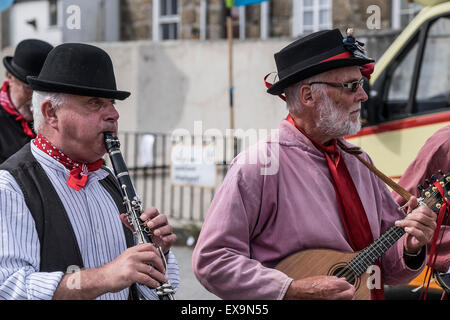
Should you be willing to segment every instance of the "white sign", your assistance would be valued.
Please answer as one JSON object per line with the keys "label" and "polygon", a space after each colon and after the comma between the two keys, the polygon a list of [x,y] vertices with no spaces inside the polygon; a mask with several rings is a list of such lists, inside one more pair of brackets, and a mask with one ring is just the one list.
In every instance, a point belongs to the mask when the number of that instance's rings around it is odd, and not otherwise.
{"label": "white sign", "polygon": [[155,140],[155,136],[151,134],[144,134],[141,139],[140,152],[141,166],[149,166],[153,165],[153,148]]}
{"label": "white sign", "polygon": [[216,174],[215,153],[215,149],[213,146],[195,145],[175,145],[172,147],[171,158],[171,178],[173,184],[182,185],[187,185],[205,187],[216,187]]}

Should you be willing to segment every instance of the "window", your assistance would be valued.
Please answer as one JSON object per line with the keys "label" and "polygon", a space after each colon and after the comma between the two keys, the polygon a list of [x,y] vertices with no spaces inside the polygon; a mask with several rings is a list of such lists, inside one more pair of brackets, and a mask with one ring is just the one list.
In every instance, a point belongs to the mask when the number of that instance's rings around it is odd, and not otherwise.
{"label": "window", "polygon": [[179,19],[178,14],[178,0],[160,0],[160,17],[159,21],[160,25],[160,39],[164,40],[169,39],[178,39],[178,31],[177,33]]}
{"label": "window", "polygon": [[58,5],[57,0],[49,0],[49,26],[57,26],[58,19]]}
{"label": "window", "polygon": [[245,39],[246,19],[245,15],[246,13],[245,6],[238,6],[240,7],[235,7],[231,8],[232,26],[232,30],[233,38],[244,39]]}
{"label": "window", "polygon": [[419,4],[414,2],[410,2],[407,0],[401,0],[400,19],[400,25],[402,28],[406,26],[417,14],[423,7]]}
{"label": "window", "polygon": [[423,29],[421,34],[417,34],[409,46],[405,49],[403,54],[398,57],[391,70],[391,75],[388,79],[387,84],[387,96],[384,105],[383,114],[384,118],[390,120],[402,118],[411,114],[426,113],[435,110],[441,110],[450,108],[450,48],[447,43],[450,43],[450,16],[438,18],[431,23],[427,30]]}
{"label": "window", "polygon": [[392,0],[392,29],[403,29],[418,13],[423,7],[423,6],[415,2],[411,2],[407,0]]}
{"label": "window", "polygon": [[331,12],[332,8],[332,0],[293,0],[293,22],[292,35],[297,36],[301,34],[306,34],[325,29],[330,29],[332,26]]}
{"label": "window", "polygon": [[405,103],[405,105],[409,98],[412,81],[415,62],[416,60],[418,45],[417,40],[412,48],[412,49],[408,51],[405,57],[399,61],[393,73],[391,78],[390,85],[388,93],[388,102]]}
{"label": "window", "polygon": [[403,118],[407,113],[407,108],[411,90],[413,81],[413,77],[419,45],[416,36],[411,45],[405,49],[405,54],[399,57],[394,70],[390,79],[387,98],[383,115],[387,119]]}
{"label": "window", "polygon": [[178,0],[153,0],[153,40],[157,41],[160,40],[164,40],[179,39],[179,24],[180,20],[179,13],[179,7]]}
{"label": "window", "polygon": [[450,108],[450,48],[448,44],[450,43],[450,17],[442,17],[433,23],[429,29],[425,45],[425,49],[419,79],[416,95],[417,112],[426,112],[435,109]]}
{"label": "window", "polygon": [[[246,6],[240,6],[231,8],[232,24],[232,28],[233,38],[237,38],[243,40],[249,37],[246,33],[247,25],[247,15]],[[259,37],[262,39],[267,39],[269,36],[269,29],[270,7],[268,1],[263,1],[259,6],[259,21],[258,21],[260,29]]]}

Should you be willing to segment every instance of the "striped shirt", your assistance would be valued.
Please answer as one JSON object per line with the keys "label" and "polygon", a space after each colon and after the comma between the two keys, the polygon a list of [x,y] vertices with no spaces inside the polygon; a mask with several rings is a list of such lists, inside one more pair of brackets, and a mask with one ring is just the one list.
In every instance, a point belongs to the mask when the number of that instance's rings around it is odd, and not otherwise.
{"label": "striped shirt", "polygon": [[[83,189],[76,191],[65,184],[70,172],[60,163],[40,150],[31,143],[31,151],[48,176],[63,204],[72,225],[80,250],[85,268],[96,268],[110,262],[119,256],[127,248],[122,224],[116,204],[110,195],[99,182],[109,174],[103,168],[89,173],[87,184]],[[39,272],[40,260],[40,244],[34,220],[26,204],[21,190],[17,183],[8,171],[0,170],[0,231],[1,235],[0,252],[0,299],[51,299],[64,273],[60,272]],[[175,291],[179,284],[179,271],[177,262],[174,255],[170,251],[168,261],[167,276]],[[128,299],[128,288],[116,293],[106,293],[96,299]],[[159,299],[155,291],[145,286],[138,285],[139,292],[147,299]]]}

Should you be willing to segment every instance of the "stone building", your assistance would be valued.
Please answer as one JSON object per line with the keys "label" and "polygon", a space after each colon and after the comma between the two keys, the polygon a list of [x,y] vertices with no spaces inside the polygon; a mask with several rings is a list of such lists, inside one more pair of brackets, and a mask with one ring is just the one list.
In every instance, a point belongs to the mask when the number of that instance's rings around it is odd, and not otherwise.
{"label": "stone building", "polygon": [[[149,40],[157,41],[177,39],[186,40],[216,40],[226,38],[226,15],[231,14],[233,21],[233,37],[240,39],[258,39],[294,37],[322,29],[338,27],[342,30],[349,26],[355,27],[359,34],[374,30],[381,31],[398,30],[405,26],[420,8],[418,4],[405,0],[270,0],[257,4],[227,10],[224,0],[16,0],[11,8],[1,13],[1,47],[13,46],[25,37],[46,38],[55,43],[74,41],[99,42]],[[69,28],[78,24],[72,22],[79,18],[79,28]]]}
{"label": "stone building", "polygon": [[[379,0],[270,0],[259,4],[233,8],[231,12],[233,19],[233,34],[235,38],[244,39],[264,39],[274,37],[294,37],[322,29],[336,27],[343,30],[350,25],[360,31],[400,29],[408,23],[421,7],[417,4],[406,0],[393,0],[389,1]],[[156,41],[171,39],[190,39],[211,40],[222,39],[226,37],[226,16],[228,12],[224,4],[225,0],[122,0],[120,4],[121,40],[133,40],[152,39]]]}

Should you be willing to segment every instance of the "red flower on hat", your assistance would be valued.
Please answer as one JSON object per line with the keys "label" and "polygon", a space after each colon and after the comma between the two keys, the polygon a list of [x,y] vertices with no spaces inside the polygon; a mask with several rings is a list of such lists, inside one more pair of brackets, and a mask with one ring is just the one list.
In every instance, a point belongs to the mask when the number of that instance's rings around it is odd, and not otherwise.
{"label": "red flower on hat", "polygon": [[369,81],[372,73],[373,73],[374,69],[374,64],[370,64],[372,63],[368,64],[362,65],[361,70],[361,74],[366,78],[367,78]]}

